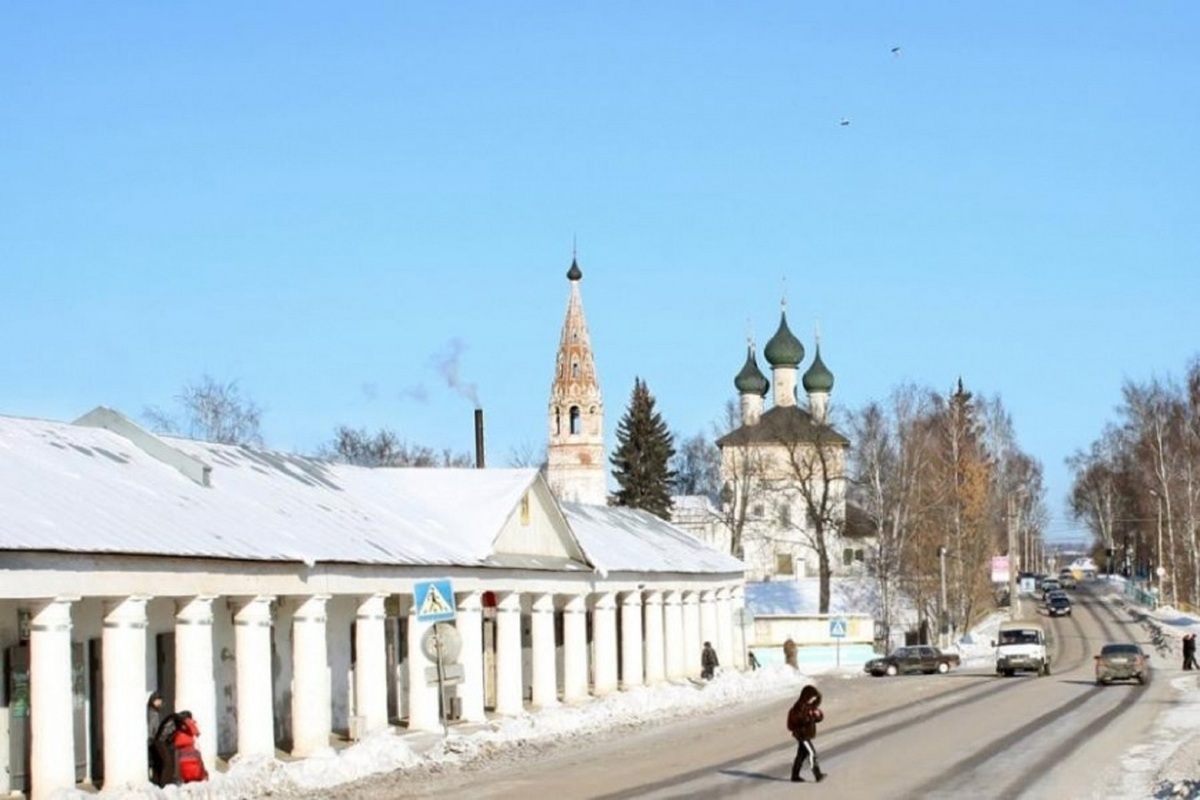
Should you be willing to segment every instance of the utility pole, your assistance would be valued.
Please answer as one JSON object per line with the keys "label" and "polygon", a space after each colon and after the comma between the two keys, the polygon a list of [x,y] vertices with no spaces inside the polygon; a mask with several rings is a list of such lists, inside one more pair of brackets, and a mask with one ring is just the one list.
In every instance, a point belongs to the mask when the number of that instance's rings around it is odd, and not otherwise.
{"label": "utility pole", "polygon": [[1007,502],[1008,565],[1009,571],[1009,590],[1010,619],[1019,619],[1019,604],[1017,588],[1017,573],[1018,569],[1017,556],[1017,537],[1019,525],[1019,509],[1016,501],[1018,496],[1024,494],[1023,488],[1008,495]]}
{"label": "utility pole", "polygon": [[941,600],[939,612],[939,637],[938,641],[939,647],[945,648],[949,645],[945,640],[945,635],[947,628],[947,611],[948,605],[947,600],[946,577],[946,557],[948,548],[944,545],[938,547],[938,552],[940,564],[940,600]]}

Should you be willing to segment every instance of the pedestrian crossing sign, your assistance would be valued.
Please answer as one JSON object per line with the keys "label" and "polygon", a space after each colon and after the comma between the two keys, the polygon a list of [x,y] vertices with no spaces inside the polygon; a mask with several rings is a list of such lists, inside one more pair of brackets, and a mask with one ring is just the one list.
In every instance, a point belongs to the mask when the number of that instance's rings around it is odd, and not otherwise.
{"label": "pedestrian crossing sign", "polygon": [[449,579],[418,582],[414,584],[414,600],[416,611],[417,622],[437,622],[453,620],[455,616],[454,594]]}
{"label": "pedestrian crossing sign", "polygon": [[830,629],[829,634],[831,638],[844,638],[847,634],[847,624],[845,619],[840,618],[830,619]]}

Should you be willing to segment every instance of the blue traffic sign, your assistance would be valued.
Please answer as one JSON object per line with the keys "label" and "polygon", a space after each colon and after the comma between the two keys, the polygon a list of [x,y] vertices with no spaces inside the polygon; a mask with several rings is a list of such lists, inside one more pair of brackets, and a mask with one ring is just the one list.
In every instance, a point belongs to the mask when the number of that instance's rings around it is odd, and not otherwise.
{"label": "blue traffic sign", "polygon": [[417,622],[436,622],[449,621],[455,619],[455,599],[449,578],[439,580],[418,582],[414,584],[414,600],[416,611]]}
{"label": "blue traffic sign", "polygon": [[847,623],[845,619],[839,618],[830,619],[830,625],[829,634],[831,638],[844,638],[847,634]]}

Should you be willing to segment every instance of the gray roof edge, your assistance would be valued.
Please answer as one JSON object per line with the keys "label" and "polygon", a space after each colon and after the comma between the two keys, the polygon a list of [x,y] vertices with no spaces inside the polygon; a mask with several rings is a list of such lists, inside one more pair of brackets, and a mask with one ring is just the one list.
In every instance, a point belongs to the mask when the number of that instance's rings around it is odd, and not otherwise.
{"label": "gray roof edge", "polygon": [[163,463],[176,469],[199,485],[209,488],[210,482],[211,466],[167,444],[117,411],[99,405],[91,411],[74,421],[74,425],[104,429],[123,437],[148,455]]}

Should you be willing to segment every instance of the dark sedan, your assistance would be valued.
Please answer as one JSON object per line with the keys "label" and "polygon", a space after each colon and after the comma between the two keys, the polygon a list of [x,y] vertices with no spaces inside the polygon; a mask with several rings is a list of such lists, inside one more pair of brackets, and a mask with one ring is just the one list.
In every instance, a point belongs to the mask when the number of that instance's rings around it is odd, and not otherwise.
{"label": "dark sedan", "polygon": [[867,661],[864,665],[864,671],[875,676],[892,676],[903,673],[922,673],[926,674],[945,673],[960,664],[959,654],[944,652],[934,646],[910,646],[897,648],[887,655]]}

